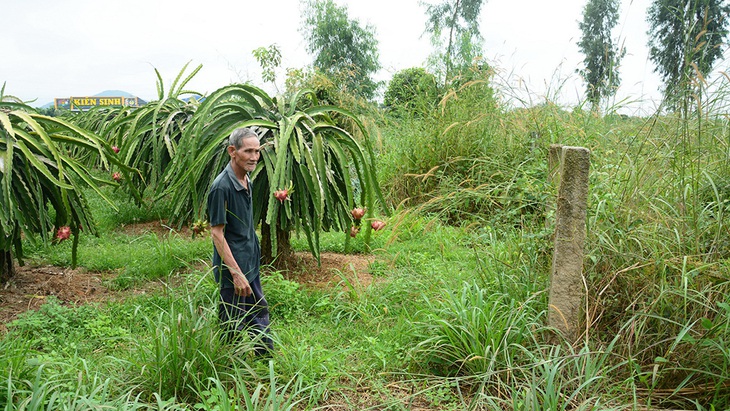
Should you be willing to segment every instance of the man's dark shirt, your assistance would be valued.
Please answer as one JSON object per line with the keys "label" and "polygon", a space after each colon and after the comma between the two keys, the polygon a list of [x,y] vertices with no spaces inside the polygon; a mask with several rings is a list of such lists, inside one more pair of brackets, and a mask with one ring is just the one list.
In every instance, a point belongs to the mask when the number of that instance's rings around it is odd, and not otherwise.
{"label": "man's dark shirt", "polygon": [[[208,204],[209,221],[211,226],[225,224],[224,231],[224,236],[239,267],[250,283],[259,275],[260,261],[260,247],[253,222],[251,187],[251,182],[248,190],[243,186],[236,176],[230,164],[217,176],[212,185],[208,198]],[[214,245],[213,261],[215,278],[222,288],[234,288],[230,271],[222,264],[222,260]]]}

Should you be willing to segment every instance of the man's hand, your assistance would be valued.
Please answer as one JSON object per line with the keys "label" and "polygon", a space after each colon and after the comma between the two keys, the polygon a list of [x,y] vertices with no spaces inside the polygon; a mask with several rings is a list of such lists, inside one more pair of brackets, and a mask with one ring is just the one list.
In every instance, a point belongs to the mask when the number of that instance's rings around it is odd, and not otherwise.
{"label": "man's hand", "polygon": [[234,286],[235,294],[246,297],[251,295],[252,291],[249,283],[244,275],[238,270],[232,270],[231,273]]}
{"label": "man's hand", "polygon": [[224,224],[211,226],[211,236],[215,247],[221,257],[223,265],[229,268],[234,286],[235,294],[246,297],[252,294],[252,291],[250,285],[238,266],[232,254],[224,235]]}

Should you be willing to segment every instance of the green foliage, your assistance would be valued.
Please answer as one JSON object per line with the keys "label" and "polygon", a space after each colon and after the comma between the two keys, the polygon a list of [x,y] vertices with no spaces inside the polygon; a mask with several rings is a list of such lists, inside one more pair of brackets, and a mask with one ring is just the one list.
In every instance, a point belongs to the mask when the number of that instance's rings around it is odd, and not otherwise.
{"label": "green foliage", "polygon": [[539,334],[538,309],[530,302],[518,301],[473,284],[465,284],[461,290],[447,291],[443,302],[439,301],[428,307],[429,312],[424,321],[417,324],[417,333],[426,337],[416,346],[417,357],[423,359],[418,362],[425,367],[448,375],[455,374],[474,375],[487,373],[492,370],[507,367],[513,364],[504,363],[505,359],[515,360],[521,356],[521,350],[530,351],[536,346],[535,334]]}
{"label": "green foliage", "polygon": [[282,322],[289,322],[305,314],[313,305],[309,294],[304,291],[299,283],[285,279],[280,272],[275,271],[268,272],[262,278],[262,285],[266,291],[267,300],[269,304],[272,317],[276,318]]}
{"label": "green foliage", "polygon": [[446,83],[451,81],[452,77],[469,68],[482,54],[481,44],[482,40],[479,27],[480,13],[484,0],[444,0],[439,4],[425,4],[427,17],[426,32],[430,33],[432,45],[436,48],[432,58],[432,65],[436,66],[443,76]]}
{"label": "green foliage", "polygon": [[[683,388],[691,385],[706,387],[702,392],[703,401],[714,403],[720,409],[726,409],[730,396],[715,388],[727,384],[727,371],[730,366],[727,355],[727,349],[722,347],[729,338],[727,298],[720,297],[727,294],[730,284],[727,280],[717,281],[715,266],[696,264],[686,258],[679,267],[672,262],[628,268],[623,276],[610,280],[597,281],[596,287],[601,287],[599,292],[590,294],[591,305],[602,310],[595,326],[606,330],[605,337],[615,335],[616,346],[615,353],[623,358],[629,358],[630,362],[621,372],[620,376],[631,375],[636,389],[660,392],[665,389],[677,390],[677,395],[667,397],[658,393],[656,400],[668,404],[678,404],[689,400],[681,395]],[[621,317],[621,312],[634,313]],[[636,299],[637,294],[641,295],[642,299]]]}
{"label": "green foliage", "polygon": [[[295,95],[305,90],[311,91],[319,105],[336,106],[347,110],[355,115],[365,123],[369,117],[375,117],[379,115],[378,110],[372,103],[354,92],[339,86],[346,81],[347,73],[326,73],[314,68],[304,68],[300,69],[291,69],[287,70],[286,88],[284,96],[279,98],[289,102]],[[356,135],[358,126],[352,121],[340,116],[333,116],[333,120],[341,127]],[[370,133],[375,132],[370,127]]]}
{"label": "green foliage", "polygon": [[[233,130],[240,127],[257,127],[262,141],[261,161],[252,175],[255,181],[253,194],[254,223],[264,222],[262,233],[264,248],[270,240],[271,256],[277,256],[278,242],[292,230],[303,231],[314,256],[318,258],[320,232],[329,230],[344,231],[348,229],[352,220],[350,210],[358,203],[372,210],[378,200],[383,203],[375,174],[372,155],[367,149],[370,143],[367,131],[355,115],[341,108],[319,104],[311,91],[303,90],[287,101],[272,99],[261,89],[244,85],[232,85],[218,90],[206,98],[188,127],[179,145],[180,156],[176,156],[170,176],[174,223],[181,223],[195,217],[200,220],[205,214],[205,205],[210,185],[217,174],[230,159],[225,150],[225,141]],[[347,131],[337,126],[333,120],[334,116],[350,120],[363,137],[365,148]],[[291,186],[294,190],[287,201],[278,201],[273,193]],[[358,182],[361,191],[357,194],[353,188],[353,180]]]}
{"label": "green foliage", "polygon": [[723,47],[729,32],[728,27],[730,20],[730,4],[721,0],[654,0],[648,11],[647,20],[649,24],[649,56],[655,65],[655,71],[659,73],[664,83],[664,97],[676,109],[678,102],[690,100],[693,90],[699,86],[710,72],[714,64],[723,54]]}
{"label": "green foliage", "polygon": [[0,380],[2,383],[0,386],[0,407],[6,409],[14,396],[16,391],[15,382],[23,381],[32,378],[34,369],[27,359],[31,357],[31,347],[24,340],[4,337],[0,341]]}
{"label": "green foliage", "polygon": [[38,311],[28,311],[7,326],[12,335],[25,341],[33,350],[48,351],[59,353],[72,353],[78,350],[86,352],[103,347],[114,346],[129,336],[127,330],[116,325],[108,314],[91,305],[82,305],[77,307],[64,305],[55,297],[50,296]]}
{"label": "green foliage", "polygon": [[438,111],[431,116],[421,118],[405,117],[392,119],[388,129],[389,134],[384,138],[379,171],[387,197],[395,205],[402,203],[425,212],[438,213],[446,221],[458,224],[470,221],[496,219],[518,225],[541,219],[543,205],[548,193],[543,179],[542,148],[545,141],[530,141],[530,129],[517,133],[502,126],[513,117],[499,106],[489,81],[491,75],[478,71],[473,74],[487,76],[469,81],[443,98]]}
{"label": "green foliage", "polygon": [[[108,233],[114,238],[83,239],[80,244],[82,248],[78,258],[78,265],[92,271],[111,271],[119,273],[106,285],[117,290],[126,289],[150,280],[163,279],[184,269],[189,268],[197,261],[204,261],[210,258],[210,242],[206,239],[190,240],[170,230],[169,234],[159,237],[154,233],[149,232],[134,236],[116,233]],[[70,247],[65,245],[38,248],[43,252],[43,258],[50,263],[63,266],[70,263]]]}
{"label": "green foliage", "polygon": [[198,292],[186,293],[166,307],[158,307],[158,313],[143,318],[152,334],[149,339],[136,339],[132,341],[132,352],[136,354],[131,360],[139,379],[140,388],[150,397],[157,392],[163,398],[195,399],[197,394],[196,387],[204,387],[211,378],[219,379],[229,375],[252,372],[245,362],[247,353],[252,353],[254,349],[253,343],[247,340],[242,340],[234,345],[228,345],[222,337],[220,327],[217,321],[217,290],[214,295],[206,295]]}
{"label": "green foliage", "polygon": [[269,384],[257,383],[252,391],[249,387],[252,385],[240,374],[235,374],[233,378],[234,386],[228,390],[219,380],[211,378],[208,382],[209,387],[199,392],[202,402],[195,404],[194,408],[214,411],[267,411],[271,410],[282,411],[298,410],[298,404],[303,400],[299,397],[306,393],[308,389],[302,388],[301,379],[294,379],[282,386],[278,386],[278,379],[274,371],[273,363],[269,363]]}
{"label": "green foliage", "polygon": [[[21,232],[30,239],[38,233],[44,242],[48,241],[58,227],[69,225],[74,236],[74,263],[79,230],[83,225],[91,235],[96,233],[92,216],[81,189],[89,188],[105,198],[99,187],[115,182],[97,177],[89,169],[68,153],[67,147],[75,147],[79,150],[94,152],[106,167],[114,164],[127,179],[133,174],[131,168],[125,165],[115,157],[110,145],[96,135],[61,119],[39,115],[32,108],[18,103],[0,102],[0,193],[0,251],[7,252],[14,248],[17,258],[22,259]],[[5,268],[3,264],[0,279],[6,280]],[[49,208],[55,212],[52,218]]]}
{"label": "green foliage", "polygon": [[251,52],[259,64],[262,68],[262,79],[266,82],[270,82],[275,84],[276,76],[275,69],[278,68],[281,63],[281,52],[279,48],[276,44],[272,44],[268,48],[260,47]]}
{"label": "green foliage", "polygon": [[341,79],[340,88],[368,99],[372,98],[380,84],[371,78],[380,68],[378,49],[378,42],[375,36],[375,28],[370,25],[362,27],[358,20],[349,19],[347,6],[339,6],[332,0],[308,0],[302,4],[305,11],[303,24],[301,30],[307,43],[308,50],[314,57],[314,67],[332,77]]}
{"label": "green foliage", "polygon": [[502,396],[494,395],[487,382],[481,382],[479,392],[480,402],[490,409],[537,410],[620,410],[625,408],[624,404],[611,398],[622,394],[605,380],[605,373],[611,372],[613,368],[610,363],[611,351],[593,351],[588,347],[581,347],[580,351],[561,352],[561,346],[544,347],[541,351],[524,352],[529,356],[529,363],[523,367],[514,366],[504,373],[489,373],[498,379],[504,374],[505,385],[499,384],[506,391]]}
{"label": "green foliage", "polygon": [[[125,395],[118,397],[113,394],[114,388],[114,383],[112,379],[104,378],[90,372],[83,361],[80,370],[74,370],[74,375],[52,375],[43,366],[39,367],[34,377],[22,381],[17,385],[10,382],[7,388],[7,396],[0,398],[0,406],[6,400],[3,409],[9,411],[44,410],[81,410],[111,408],[121,410],[135,410],[144,409],[145,405],[139,403],[130,395]],[[71,364],[66,366],[71,369]],[[173,408],[161,408],[172,410]]]}
{"label": "green foliage", "polygon": [[156,68],[158,99],[138,108],[121,107],[114,109],[92,110],[82,115],[81,123],[107,138],[108,143],[119,148],[117,156],[126,164],[140,171],[136,175],[124,176],[131,179],[126,186],[144,192],[149,188],[155,193],[160,194],[171,182],[167,176],[168,170],[176,154],[178,145],[186,125],[192,118],[198,106],[196,98],[190,98],[186,101],[180,97],[185,94],[200,96],[197,92],[189,91],[184,88],[203,66],[198,66],[183,78],[189,62],[181,69],[166,95],[161,75]]}
{"label": "green foliage", "polygon": [[393,77],[390,82],[384,96],[384,105],[395,112],[402,111],[407,115],[419,114],[424,115],[430,114],[435,108],[438,101],[438,88],[435,77],[424,69],[419,67],[414,67],[397,72]]}
{"label": "green foliage", "polygon": [[130,198],[125,192],[114,187],[107,187],[102,189],[106,196],[116,205],[116,209],[109,207],[101,197],[86,189],[86,197],[90,206],[94,211],[94,217],[99,233],[103,234],[116,231],[131,224],[154,222],[163,225],[166,217],[170,215],[171,204],[167,201],[163,201],[144,203],[140,203]]}
{"label": "green foliage", "polygon": [[21,104],[26,104],[21,99],[13,95],[8,94],[5,92],[6,82],[3,82],[2,88],[1,86],[0,89],[0,102],[7,102]]}
{"label": "green foliage", "polygon": [[588,100],[596,109],[602,98],[613,96],[620,83],[619,70],[620,62],[624,55],[626,50],[615,43],[612,36],[612,30],[617,24],[619,15],[618,11],[620,5],[618,0],[589,0],[583,10],[583,19],[579,24],[582,33],[581,40],[577,43],[584,56],[584,69],[578,71],[586,83],[586,92]]}

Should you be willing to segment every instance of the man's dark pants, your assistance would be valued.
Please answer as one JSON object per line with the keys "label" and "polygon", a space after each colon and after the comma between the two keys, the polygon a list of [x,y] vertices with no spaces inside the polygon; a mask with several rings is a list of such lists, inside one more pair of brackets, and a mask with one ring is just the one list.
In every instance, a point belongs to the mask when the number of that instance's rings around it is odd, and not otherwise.
{"label": "man's dark pants", "polygon": [[259,276],[249,283],[253,293],[246,297],[235,294],[234,288],[220,288],[221,301],[219,305],[219,319],[224,331],[224,338],[228,341],[232,341],[239,337],[244,332],[248,332],[253,339],[258,339],[256,354],[263,354],[273,349],[273,342],[269,335],[269,327],[270,323],[268,305],[263,293]]}

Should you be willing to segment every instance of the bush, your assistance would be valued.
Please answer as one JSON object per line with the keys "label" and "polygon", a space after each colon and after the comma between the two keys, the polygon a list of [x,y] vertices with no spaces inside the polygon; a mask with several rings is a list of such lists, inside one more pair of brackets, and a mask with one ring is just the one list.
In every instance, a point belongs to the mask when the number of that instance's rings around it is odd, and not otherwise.
{"label": "bush", "polygon": [[120,342],[129,335],[129,331],[117,325],[109,314],[93,305],[84,305],[76,307],[69,305],[63,305],[55,296],[48,296],[45,304],[36,311],[28,311],[22,314],[14,321],[8,325],[10,333],[27,342],[32,349],[59,352],[89,351],[114,345]]}
{"label": "bush", "polygon": [[429,113],[435,108],[438,102],[438,89],[435,76],[429,73],[424,69],[419,67],[416,67],[403,70],[395,74],[389,84],[384,96],[384,106],[396,112],[401,111],[413,115]]}

